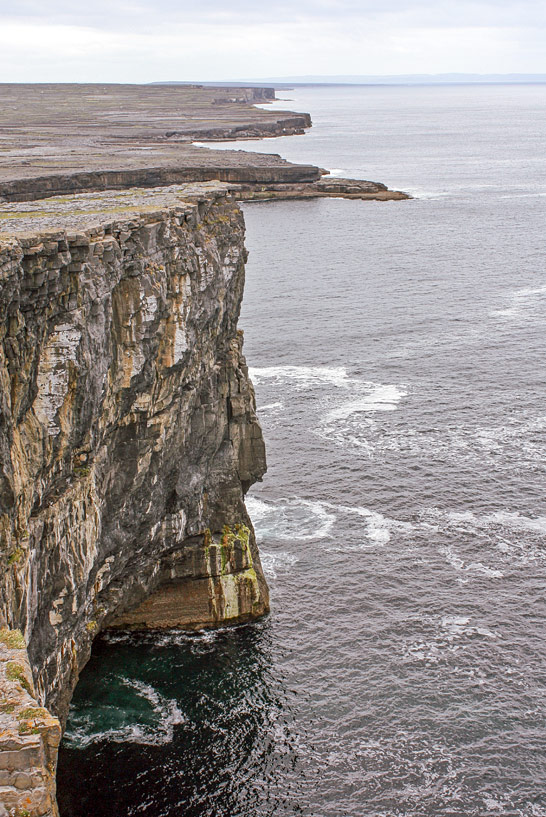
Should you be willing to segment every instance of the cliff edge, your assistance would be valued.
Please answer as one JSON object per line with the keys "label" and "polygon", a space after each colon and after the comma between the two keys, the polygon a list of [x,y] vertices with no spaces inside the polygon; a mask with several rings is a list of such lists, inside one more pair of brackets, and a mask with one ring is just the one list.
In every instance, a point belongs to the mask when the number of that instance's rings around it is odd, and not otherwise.
{"label": "cliff edge", "polygon": [[[22,654],[17,660],[0,651],[0,802],[29,817],[55,813],[53,789],[57,737],[55,716],[64,721],[71,695],[96,634],[106,627],[200,627],[252,619],[268,611],[268,592],[243,496],[266,469],[265,450],[237,325],[244,284],[244,222],[227,184],[211,183],[122,193],[90,194],[3,207],[0,219],[0,463],[0,524],[1,536],[0,625]],[[27,738],[36,744],[36,758],[21,745],[21,711],[45,708],[29,722]]]}
{"label": "cliff edge", "polygon": [[241,88],[164,85],[32,84],[0,84],[0,137],[2,148],[0,167],[0,200],[19,202],[84,192],[118,190],[136,187],[149,188],[214,180],[240,185],[240,199],[303,198],[329,196],[383,200],[410,198],[407,194],[389,190],[380,183],[340,179],[320,181],[326,172],[315,166],[289,163],[279,155],[232,150],[217,151],[195,146],[193,140],[213,142],[303,134],[311,125],[310,114],[265,109],[254,104],[268,102],[275,98],[274,88]]}

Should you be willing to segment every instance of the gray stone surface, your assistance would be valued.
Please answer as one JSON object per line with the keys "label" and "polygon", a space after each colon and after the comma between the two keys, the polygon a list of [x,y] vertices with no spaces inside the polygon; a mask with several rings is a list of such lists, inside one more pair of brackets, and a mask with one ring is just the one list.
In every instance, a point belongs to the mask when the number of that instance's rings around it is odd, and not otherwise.
{"label": "gray stone surface", "polygon": [[[245,620],[268,611],[268,594],[243,496],[246,489],[265,472],[265,452],[237,324],[244,283],[244,223],[236,203],[221,184],[156,191],[128,191],[122,196],[85,196],[0,208],[0,366],[2,423],[0,427],[0,524],[2,532],[0,596],[0,622],[25,632],[39,702],[63,719],[78,675],[89,655],[92,640],[101,629],[128,616],[150,598],[156,598],[161,621],[151,612],[138,619],[143,626],[160,626],[165,620],[165,593],[185,609],[169,609],[168,622],[190,627]],[[195,615],[180,587],[189,587],[195,579]]]}
{"label": "gray stone surface", "polygon": [[97,190],[163,186],[170,184],[217,179],[230,182],[312,181],[320,176],[319,168],[291,164],[275,154],[259,154],[240,151],[213,151],[193,146],[192,140],[206,141],[257,138],[302,132],[311,125],[310,115],[257,108],[252,103],[269,101],[274,95],[273,89],[239,89],[186,86],[0,84],[0,198],[22,201],[52,195]]}
{"label": "gray stone surface", "polygon": [[2,628],[0,632],[0,806],[11,815],[28,815],[32,817],[45,817],[56,814],[55,791],[55,776],[58,748],[61,737],[61,728],[58,719],[45,709],[38,706],[32,680],[32,673],[28,658],[25,642],[21,632]]}

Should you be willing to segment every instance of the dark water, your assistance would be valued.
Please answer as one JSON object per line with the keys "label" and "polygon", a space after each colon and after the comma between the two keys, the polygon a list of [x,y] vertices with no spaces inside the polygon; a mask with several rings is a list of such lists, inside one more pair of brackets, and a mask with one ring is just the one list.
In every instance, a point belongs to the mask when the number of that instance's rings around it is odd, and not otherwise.
{"label": "dark water", "polygon": [[546,553],[546,363],[546,283],[544,227],[546,220],[546,87],[302,89],[288,107],[311,111],[316,128],[306,135],[267,143],[293,161],[312,161],[348,175],[379,180],[419,196],[414,202],[383,203],[330,200],[245,205],[250,255],[242,320],[268,449],[269,473],[249,499],[272,592],[273,614],[260,624],[194,636],[167,635],[136,644],[130,637],[100,642],[77,689],[59,769],[62,816],[111,815],[242,817],[301,814],[316,817],[546,816],[544,589]]}

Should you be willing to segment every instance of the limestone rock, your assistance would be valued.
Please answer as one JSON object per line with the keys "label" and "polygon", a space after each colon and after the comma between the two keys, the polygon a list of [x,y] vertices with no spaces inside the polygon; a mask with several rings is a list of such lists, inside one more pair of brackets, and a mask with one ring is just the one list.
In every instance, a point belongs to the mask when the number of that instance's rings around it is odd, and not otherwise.
{"label": "limestone rock", "polygon": [[[244,222],[227,185],[212,184],[76,196],[23,205],[5,205],[0,214],[0,525],[1,537],[0,624],[23,631],[27,643],[37,701],[64,721],[73,688],[97,633],[108,625],[201,627],[253,618],[268,611],[268,593],[251,524],[244,505],[244,492],[265,473],[265,451],[237,325],[244,283]],[[28,785],[28,777],[9,777],[8,787]],[[6,748],[14,765],[22,748]],[[21,773],[31,774],[21,760]]]}
{"label": "limestone rock", "polygon": [[61,738],[61,727],[58,719],[37,704],[24,638],[20,631],[5,628],[0,631],[0,814],[25,814],[29,817],[57,817],[55,797],[55,776],[58,749]]}

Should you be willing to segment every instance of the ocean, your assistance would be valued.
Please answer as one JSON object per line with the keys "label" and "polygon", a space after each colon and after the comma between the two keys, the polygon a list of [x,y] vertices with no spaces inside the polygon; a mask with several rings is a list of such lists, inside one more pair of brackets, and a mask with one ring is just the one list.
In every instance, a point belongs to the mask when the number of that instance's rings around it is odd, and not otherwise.
{"label": "ocean", "polygon": [[272,595],[272,614],[260,623],[198,634],[109,635],[99,640],[75,693],[58,769],[61,817],[142,815],[152,817],[546,817],[545,653],[546,487],[546,86],[477,85],[438,87],[298,87],[274,106],[311,112],[314,126],[306,135],[239,144],[243,147],[321,166],[337,175],[380,181],[415,196],[407,202],[325,200],[245,203],[249,260],[241,320],[268,453],[269,472],[247,497]]}

